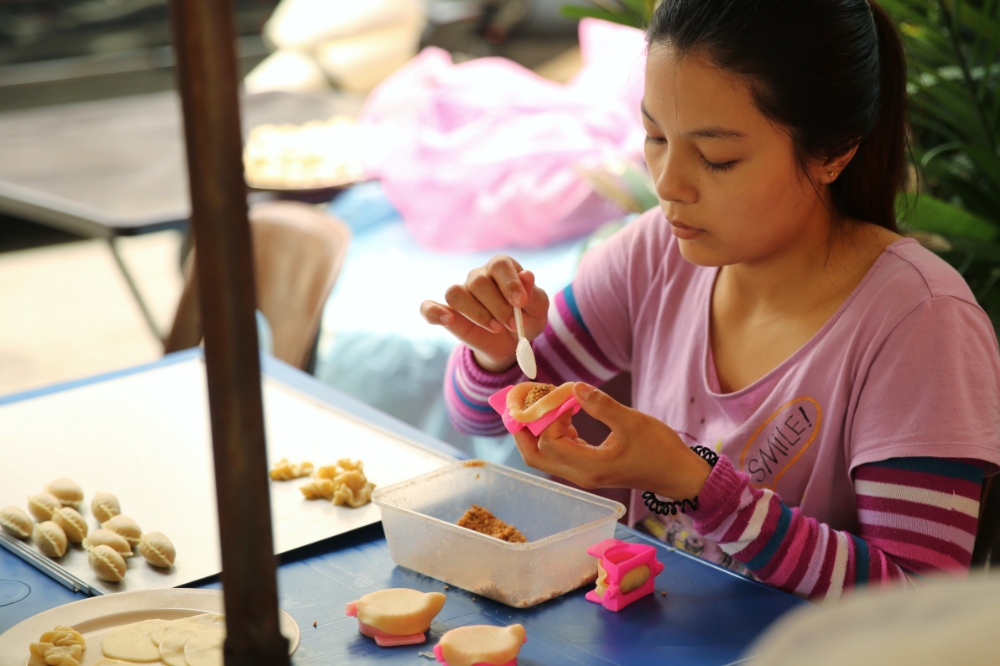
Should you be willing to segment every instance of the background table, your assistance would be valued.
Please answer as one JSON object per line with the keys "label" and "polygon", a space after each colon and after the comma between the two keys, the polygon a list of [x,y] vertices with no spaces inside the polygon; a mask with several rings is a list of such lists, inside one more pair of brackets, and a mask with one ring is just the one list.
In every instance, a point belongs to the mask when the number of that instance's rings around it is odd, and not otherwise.
{"label": "background table", "polygon": [[[666,570],[656,580],[656,593],[615,614],[584,600],[585,588],[529,609],[515,609],[475,596],[393,564],[379,524],[290,552],[282,557],[279,573],[280,606],[294,617],[302,631],[302,643],[292,662],[298,664],[437,663],[426,658],[440,634],[452,628],[472,624],[524,624],[529,637],[519,662],[522,666],[637,664],[718,665],[734,663],[755,637],[783,613],[803,603],[799,599],[672,549],[621,526],[616,538],[655,544]],[[345,604],[370,591],[387,587],[407,587],[429,591],[445,591],[449,599],[432,626],[427,644],[382,650],[358,633],[356,619],[344,617]],[[35,613],[82,598],[3,550],[0,554],[0,632]],[[351,398],[274,359],[264,359],[264,374],[328,403],[412,439],[456,456],[456,450]],[[100,381],[112,382],[118,377],[159,367],[163,362],[1,399],[0,403],[30,399]],[[219,588],[218,580],[207,580],[195,586]]]}
{"label": "background table", "polygon": [[[163,338],[114,242],[118,237],[184,227],[190,211],[180,100],[174,91],[0,113],[0,212],[86,237],[105,238],[153,334]],[[259,124],[304,123],[311,120],[325,120],[337,114],[357,114],[361,101],[359,97],[335,93],[298,93],[272,92],[244,96],[241,102],[244,134]]]}

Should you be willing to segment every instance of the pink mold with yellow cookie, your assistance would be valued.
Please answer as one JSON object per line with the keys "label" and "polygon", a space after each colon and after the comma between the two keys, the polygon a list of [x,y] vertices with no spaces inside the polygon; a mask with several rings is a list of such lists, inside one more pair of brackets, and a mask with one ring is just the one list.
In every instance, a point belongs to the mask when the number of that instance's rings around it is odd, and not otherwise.
{"label": "pink mold with yellow cookie", "polygon": [[437,592],[425,593],[415,590],[400,588],[382,590],[365,595],[358,600],[350,602],[346,605],[346,615],[358,618],[359,633],[375,640],[376,644],[381,647],[390,647],[423,643],[426,639],[425,633],[429,628],[433,619],[440,611],[446,600],[445,595]]}
{"label": "pink mold with yellow cookie", "polygon": [[654,591],[655,577],[663,571],[664,565],[657,560],[654,546],[625,542],[612,538],[603,541],[589,548],[586,553],[598,558],[598,577],[595,590],[588,592],[585,597],[589,601],[601,604],[608,610],[616,612]]}
{"label": "pink mold with yellow cookie", "polygon": [[525,401],[529,394],[546,385],[533,382],[524,382],[519,384],[506,387],[491,396],[487,402],[501,415],[506,429],[513,434],[526,427],[537,437],[547,427],[565,413],[575,414],[582,408],[572,394],[573,382],[568,382],[554,388],[539,399],[525,406]]}

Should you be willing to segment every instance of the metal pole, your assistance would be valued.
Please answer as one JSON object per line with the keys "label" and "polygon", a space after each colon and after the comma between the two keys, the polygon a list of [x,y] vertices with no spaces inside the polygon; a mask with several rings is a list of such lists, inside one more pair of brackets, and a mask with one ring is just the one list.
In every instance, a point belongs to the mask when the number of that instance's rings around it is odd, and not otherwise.
{"label": "metal pole", "polygon": [[192,217],[204,334],[223,569],[222,575],[227,623],[225,666],[286,666],[289,662],[286,639],[279,633],[276,569],[273,547],[255,309],[253,262],[242,161],[242,145],[238,99],[233,0],[170,0],[171,19],[177,58],[178,84],[182,99],[192,206]]}

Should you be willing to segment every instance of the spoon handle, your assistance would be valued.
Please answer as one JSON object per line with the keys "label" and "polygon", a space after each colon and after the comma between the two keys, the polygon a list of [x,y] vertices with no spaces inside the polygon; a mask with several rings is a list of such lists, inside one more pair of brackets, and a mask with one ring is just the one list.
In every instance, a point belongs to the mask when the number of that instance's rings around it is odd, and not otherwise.
{"label": "spoon handle", "polygon": [[521,309],[516,307],[515,306],[514,310],[516,325],[517,330],[519,338],[526,339],[524,332],[522,316]]}

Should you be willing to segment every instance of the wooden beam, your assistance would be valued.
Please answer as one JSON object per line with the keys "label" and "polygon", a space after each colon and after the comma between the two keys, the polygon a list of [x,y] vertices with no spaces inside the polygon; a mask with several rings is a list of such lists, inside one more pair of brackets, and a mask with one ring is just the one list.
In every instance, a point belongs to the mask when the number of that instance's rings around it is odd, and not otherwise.
{"label": "wooden beam", "polygon": [[233,0],[170,0],[171,21],[177,58],[178,85],[182,98],[196,256],[204,335],[223,569],[222,574],[227,626],[225,658],[226,666],[286,666],[289,662],[286,639],[279,632],[276,569],[272,532],[255,307],[256,301],[251,243],[242,160],[242,143],[238,94]]}

